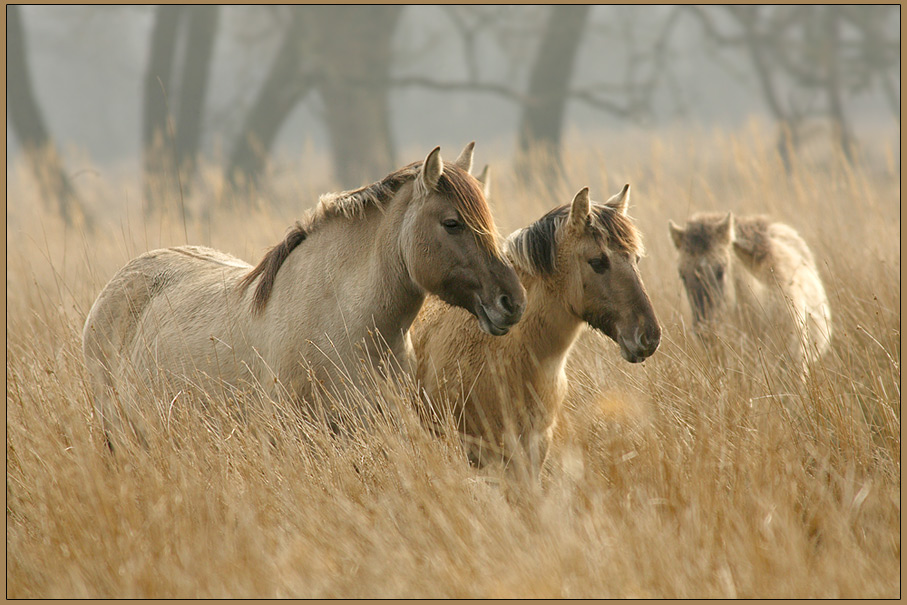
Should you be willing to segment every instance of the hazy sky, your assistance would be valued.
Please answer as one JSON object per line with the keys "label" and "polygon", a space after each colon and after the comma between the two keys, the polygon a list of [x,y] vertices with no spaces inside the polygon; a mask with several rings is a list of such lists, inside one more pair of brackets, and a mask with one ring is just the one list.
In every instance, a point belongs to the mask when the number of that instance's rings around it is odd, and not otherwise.
{"label": "hazy sky", "polygon": [[[63,148],[84,148],[98,162],[132,162],[138,157],[141,127],[141,97],[153,8],[142,6],[30,6],[22,8],[29,63],[38,99],[52,134]],[[671,74],[679,87],[657,89],[655,127],[679,120],[730,126],[766,109],[745,62],[727,53],[725,68],[707,57],[697,24],[682,18],[671,43]],[[203,128],[203,150],[209,154],[219,140],[230,146],[244,110],[248,107],[280,40],[282,24],[272,9],[224,6],[214,54],[212,75]],[[514,103],[489,94],[404,89],[392,92],[392,129],[398,148],[461,143],[470,139],[497,141],[500,146],[512,147],[519,111]],[[657,24],[671,7],[659,6],[624,7],[598,6],[593,9],[572,79],[575,86],[624,81],[629,38],[645,50]],[[406,7],[394,39],[395,73],[430,76],[438,80],[459,81],[468,77],[462,45],[448,16],[437,6]],[[542,29],[530,25],[514,35],[516,48],[525,48],[526,60],[510,62],[494,37],[479,38],[479,73],[482,81],[523,84]],[[276,143],[279,149],[292,153],[308,144],[320,149],[327,145],[317,96],[311,96],[294,111]],[[567,110],[567,131],[605,132],[628,124],[573,100]],[[890,119],[878,96],[858,101],[861,116]],[[7,148],[14,151],[17,145],[8,129]],[[542,21],[545,7],[528,8]]]}

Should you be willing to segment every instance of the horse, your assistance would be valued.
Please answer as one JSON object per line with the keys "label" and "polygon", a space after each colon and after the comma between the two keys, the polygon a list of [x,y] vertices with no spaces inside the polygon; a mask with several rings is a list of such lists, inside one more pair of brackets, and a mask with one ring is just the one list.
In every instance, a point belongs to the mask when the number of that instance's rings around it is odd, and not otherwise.
{"label": "horse", "polygon": [[673,243],[678,252],[678,269],[693,315],[694,332],[703,336],[729,319],[736,318],[747,332],[766,337],[767,343],[779,328],[782,338],[776,349],[803,372],[828,350],[832,333],[832,323],[830,306],[811,251],[799,234],[789,225],[773,221],[764,215],[736,216],[729,213],[698,213],[691,216],[683,228],[669,220],[669,228]]}
{"label": "horse", "polygon": [[411,369],[412,348],[408,331],[428,292],[469,312],[486,334],[503,335],[520,319],[525,303],[524,291],[514,270],[504,256],[482,188],[470,173],[474,143],[468,144],[454,163],[443,162],[437,146],[421,161],[410,164],[363,188],[321,196],[318,202],[256,266],[211,248],[183,246],[150,251],[130,261],[113,276],[94,302],[83,328],[83,352],[106,435],[113,424],[123,426],[113,403],[116,386],[129,373],[157,396],[185,390],[211,394],[257,387],[271,397],[288,396],[296,402],[310,401],[315,391],[349,386],[363,366],[394,362],[404,371]]}
{"label": "horse", "polygon": [[623,359],[635,364],[651,356],[659,346],[661,329],[637,267],[643,248],[640,234],[627,215],[629,184],[604,204],[591,203],[588,186],[577,193],[570,205],[561,205],[506,239],[504,249],[526,289],[526,309],[520,322],[507,335],[492,339],[475,328],[466,313],[434,297],[426,301],[411,330],[416,359],[416,378],[423,395],[421,414],[435,430],[440,430],[444,408],[452,414],[470,460],[474,465],[503,464],[517,474],[537,478],[548,452],[552,436],[568,387],[564,365],[585,324],[618,342]]}

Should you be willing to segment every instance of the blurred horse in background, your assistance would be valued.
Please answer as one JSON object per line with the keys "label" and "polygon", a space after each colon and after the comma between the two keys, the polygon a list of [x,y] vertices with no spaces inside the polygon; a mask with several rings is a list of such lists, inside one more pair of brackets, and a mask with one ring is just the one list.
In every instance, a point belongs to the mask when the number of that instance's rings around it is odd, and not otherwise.
{"label": "blurred horse in background", "polygon": [[806,371],[808,364],[820,358],[828,349],[832,333],[832,323],[829,303],[811,251],[796,231],[788,225],[772,221],[764,216],[735,217],[730,213],[695,213],[682,228],[669,220],[669,228],[674,245],[679,252],[678,268],[693,314],[694,329],[702,335],[733,313],[741,322],[745,330],[769,343],[780,332],[776,348],[790,359],[798,370]]}

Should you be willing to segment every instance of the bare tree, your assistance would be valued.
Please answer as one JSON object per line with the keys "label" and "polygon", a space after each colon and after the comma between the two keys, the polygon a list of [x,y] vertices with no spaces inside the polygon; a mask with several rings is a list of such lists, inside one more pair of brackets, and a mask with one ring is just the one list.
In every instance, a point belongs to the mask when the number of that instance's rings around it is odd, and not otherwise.
{"label": "bare tree", "polygon": [[527,100],[523,105],[518,134],[520,151],[525,161],[529,154],[540,150],[559,163],[561,141],[565,110],[569,95],[569,86],[576,58],[590,9],[590,5],[559,5],[553,6],[534,60],[526,94]]}
{"label": "bare tree", "polygon": [[304,71],[306,46],[305,15],[297,6],[290,14],[289,22],[283,37],[283,41],[272,62],[267,75],[250,109],[246,114],[238,137],[233,147],[226,169],[227,178],[234,184],[256,180],[263,170],[267,157],[281,127],[291,112],[313,87],[314,79]]}
{"label": "bare tree", "polygon": [[266,79],[245,119],[227,168],[227,173],[232,182],[256,180],[263,170],[266,159],[284,121],[309,93],[317,91],[323,102],[323,118],[330,140],[336,178],[345,186],[352,186],[394,168],[394,153],[390,125],[387,81],[392,60],[391,45],[394,29],[402,11],[401,6],[298,6],[292,8],[283,43],[275,56]]}
{"label": "bare tree", "polygon": [[178,5],[161,5],[155,8],[150,47],[144,82],[142,137],[144,158],[144,176],[145,210],[150,212],[158,195],[166,196],[178,189],[172,128],[168,127],[169,104],[168,95],[174,63],[177,33],[180,16],[185,7]]}
{"label": "bare tree", "polygon": [[202,117],[210,78],[209,77],[215,40],[219,21],[219,7],[215,5],[196,5],[188,7],[188,26],[186,36],[187,42],[179,92],[179,106],[176,133],[176,162],[185,172],[187,181],[191,182],[200,148]]}
{"label": "bare tree", "polygon": [[58,210],[67,225],[82,223],[89,228],[92,223],[82,205],[71,181],[65,172],[57,150],[50,136],[34,91],[27,61],[27,50],[20,6],[8,5],[7,10],[7,90],[8,116],[13,129],[32,167],[45,199],[56,201]]}
{"label": "bare tree", "polygon": [[[219,16],[217,6],[195,6],[161,5],[155,8],[147,66],[145,71],[142,138],[143,144],[146,211],[150,211],[158,197],[164,198],[177,194],[181,195],[191,182],[200,145],[202,119]],[[185,43],[181,63],[176,54],[181,36]],[[181,71],[180,85],[176,87],[176,74]]]}
{"label": "bare tree", "polygon": [[[655,20],[656,27],[644,37],[620,31],[621,23],[603,32],[610,38],[623,34],[620,45],[627,62],[623,77],[572,84],[572,74],[585,37],[602,32],[591,30],[591,6],[522,7],[498,7],[460,6],[444,8],[462,42],[468,78],[460,81],[413,75],[391,77],[390,85],[394,87],[412,87],[440,91],[464,91],[490,94],[513,102],[520,113],[518,132],[518,170],[549,170],[542,180],[556,172],[560,159],[560,145],[569,102],[574,101],[622,120],[643,123],[653,115],[653,101],[656,90],[661,84],[671,84],[669,74],[670,38],[680,15],[677,8],[667,10],[663,17]],[[497,46],[509,60],[509,78],[483,78],[476,48],[483,36]],[[519,84],[524,71],[528,85]]]}
{"label": "bare tree", "polygon": [[[356,186],[392,170],[396,163],[390,124],[389,80],[392,60],[392,37],[403,7],[398,5],[383,6],[332,6],[318,7],[320,13],[318,23],[326,24],[328,34],[320,44],[321,60],[319,91],[323,101],[325,123],[329,135],[337,180],[345,187]],[[365,81],[375,82],[370,87],[357,84]]]}
{"label": "bare tree", "polygon": [[[848,160],[853,161],[856,145],[847,110],[848,99],[871,90],[873,83],[878,82],[892,107],[900,104],[893,81],[900,68],[898,59],[899,33],[884,26],[898,8],[889,6],[754,6],[688,7],[702,27],[708,40],[720,49],[743,51],[751,63],[765,104],[778,123],[778,152],[788,170],[791,166],[791,157],[801,143],[806,122],[814,117],[830,121],[836,145]],[[731,17],[730,22],[719,18],[722,14]]]}

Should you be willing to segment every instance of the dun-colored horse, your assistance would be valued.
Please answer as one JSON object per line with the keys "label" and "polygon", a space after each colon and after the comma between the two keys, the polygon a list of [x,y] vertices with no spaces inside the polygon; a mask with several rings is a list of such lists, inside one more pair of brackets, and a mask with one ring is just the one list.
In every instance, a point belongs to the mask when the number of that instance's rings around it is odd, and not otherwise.
{"label": "dun-colored horse", "polygon": [[699,213],[692,216],[683,228],[669,221],[672,240],[679,253],[678,268],[692,310],[695,330],[702,334],[710,327],[735,314],[745,329],[769,343],[780,331],[782,340],[776,348],[789,356],[797,368],[806,369],[807,362],[816,360],[828,349],[832,331],[830,307],[810,249],[796,231],[788,225],[771,221],[763,216],[736,217],[729,213]]}
{"label": "dun-colored horse", "polygon": [[504,335],[522,315],[525,293],[510,263],[500,254],[493,221],[480,184],[469,174],[474,146],[470,143],[454,163],[443,163],[437,147],[421,162],[413,163],[362,189],[323,196],[316,207],[254,268],[233,256],[207,248],[187,246],[151,251],[129,262],[106,285],[90,311],[83,330],[83,350],[105,428],[120,423],[124,405],[113,405],[117,386],[127,374],[162,394],[175,393],[177,388],[217,394],[255,384],[274,396],[285,392],[298,401],[308,399],[316,387],[335,388],[355,378],[362,363],[385,359],[388,352],[404,367],[411,363],[409,328],[428,292],[470,312],[486,334]]}
{"label": "dun-colored horse", "polygon": [[505,336],[493,339],[478,331],[465,313],[439,300],[429,298],[411,329],[417,362],[417,376],[427,396],[426,404],[448,409],[454,414],[471,460],[480,465],[493,461],[503,461],[536,477],[546,457],[553,429],[567,391],[566,359],[584,324],[592,326],[618,343],[624,360],[639,363],[654,353],[660,342],[660,328],[636,265],[643,250],[639,233],[626,214],[629,194],[629,185],[603,205],[590,203],[588,187],[577,193],[571,205],[559,206],[529,226],[510,235],[504,247],[527,291],[527,305],[522,321]]}

